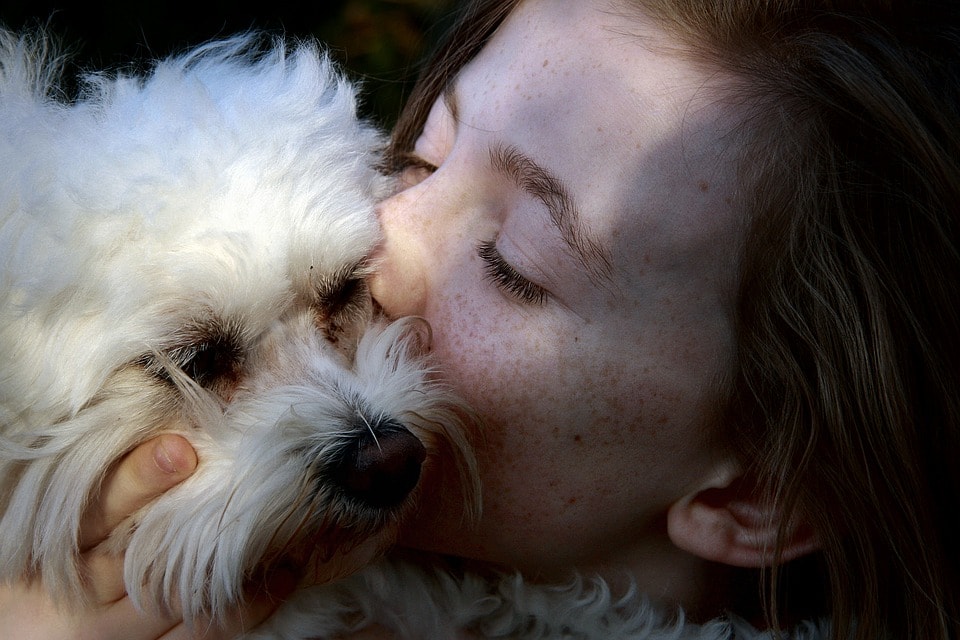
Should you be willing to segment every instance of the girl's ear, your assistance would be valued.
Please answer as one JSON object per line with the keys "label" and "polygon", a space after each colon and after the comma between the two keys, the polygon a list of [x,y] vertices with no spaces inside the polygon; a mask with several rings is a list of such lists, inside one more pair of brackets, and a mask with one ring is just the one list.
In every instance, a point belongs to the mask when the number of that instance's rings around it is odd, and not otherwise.
{"label": "girl's ear", "polygon": [[[763,503],[754,489],[755,484],[744,478],[735,465],[720,470],[711,481],[677,501],[668,509],[667,520],[668,536],[677,547],[704,559],[738,567],[751,568],[770,567],[774,562],[777,531],[781,523],[781,514]],[[820,549],[811,526],[794,518],[788,523],[782,543],[780,561],[784,563]]]}

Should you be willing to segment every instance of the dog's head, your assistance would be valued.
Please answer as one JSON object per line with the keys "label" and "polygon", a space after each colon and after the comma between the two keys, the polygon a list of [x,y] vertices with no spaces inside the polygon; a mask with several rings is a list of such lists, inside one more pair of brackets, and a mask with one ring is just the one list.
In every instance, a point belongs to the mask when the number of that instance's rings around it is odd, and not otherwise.
{"label": "dog's head", "polygon": [[244,582],[265,565],[289,555],[312,559],[319,578],[331,579],[360,567],[390,544],[399,519],[412,503],[423,462],[438,452],[473,467],[461,423],[467,413],[437,382],[420,353],[423,334],[412,321],[389,324],[373,319],[365,280],[379,235],[373,205],[389,186],[377,169],[381,135],[357,118],[353,89],[312,46],[250,53],[249,37],[218,43],[161,63],[148,77],[89,77],[83,98],[70,104],[53,101],[50,68],[37,62],[36,47],[4,34],[0,39],[0,519],[0,572],[5,578],[36,570],[62,594],[80,590],[75,557],[81,513],[111,465],[136,444],[164,430],[184,433],[198,450],[201,465],[190,479],[142,511],[111,542],[126,549],[128,589],[146,603],[180,601],[188,617],[217,614],[240,599]]}

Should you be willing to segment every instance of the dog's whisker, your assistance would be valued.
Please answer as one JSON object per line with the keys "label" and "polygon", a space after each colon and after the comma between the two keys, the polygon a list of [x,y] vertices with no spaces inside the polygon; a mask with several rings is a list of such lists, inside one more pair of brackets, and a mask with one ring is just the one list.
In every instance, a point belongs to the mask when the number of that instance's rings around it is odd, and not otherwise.
{"label": "dog's whisker", "polygon": [[355,411],[357,416],[362,420],[378,449],[382,452],[378,438],[374,429],[366,417],[363,413],[358,407]]}

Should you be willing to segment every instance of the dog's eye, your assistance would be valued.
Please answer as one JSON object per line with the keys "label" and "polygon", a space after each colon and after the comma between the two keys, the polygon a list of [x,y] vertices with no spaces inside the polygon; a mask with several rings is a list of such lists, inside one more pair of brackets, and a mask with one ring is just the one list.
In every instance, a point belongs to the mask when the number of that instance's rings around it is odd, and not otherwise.
{"label": "dog's eye", "polygon": [[310,270],[308,289],[310,293],[310,304],[318,309],[322,315],[333,316],[356,304],[368,294],[366,280],[371,274],[370,266],[364,259],[360,262],[327,272],[315,271],[311,265]]}
{"label": "dog's eye", "polygon": [[359,338],[359,332],[372,310],[372,302],[366,281],[359,269],[349,273],[342,274],[338,277],[320,279],[316,286],[313,304],[316,324],[326,339],[334,345],[354,345]]}
{"label": "dog's eye", "polygon": [[155,353],[146,354],[135,362],[158,378],[173,384],[175,377],[185,375],[200,386],[221,393],[236,385],[240,378],[244,361],[244,352],[241,341],[235,333],[228,331],[209,331],[210,327],[201,328],[193,327],[178,335],[174,345]]}
{"label": "dog's eye", "polygon": [[331,316],[342,310],[355,301],[359,295],[365,293],[366,282],[360,277],[347,277],[329,281],[323,286],[318,288],[317,295],[317,305],[326,314]]}
{"label": "dog's eye", "polygon": [[243,354],[236,342],[225,336],[216,336],[172,350],[168,354],[175,365],[195,382],[205,388],[217,383],[233,382],[239,377],[243,359]]}

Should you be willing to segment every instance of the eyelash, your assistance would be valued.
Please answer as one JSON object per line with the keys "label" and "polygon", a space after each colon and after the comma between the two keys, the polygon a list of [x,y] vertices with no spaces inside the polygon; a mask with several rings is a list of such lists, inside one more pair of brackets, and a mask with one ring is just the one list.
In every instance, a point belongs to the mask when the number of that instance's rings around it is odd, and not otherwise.
{"label": "eyelash", "polygon": [[[437,171],[437,166],[423,159],[411,152],[406,152],[402,154],[399,162],[401,179],[405,179],[409,186],[417,184],[430,175]],[[411,177],[409,173],[413,171],[417,172],[417,175]]]}
{"label": "eyelash", "polygon": [[531,282],[516,271],[510,264],[505,261],[497,249],[495,241],[484,241],[478,247],[478,255],[484,263],[485,276],[499,288],[525,304],[541,305],[546,302],[548,294],[543,288]]}

